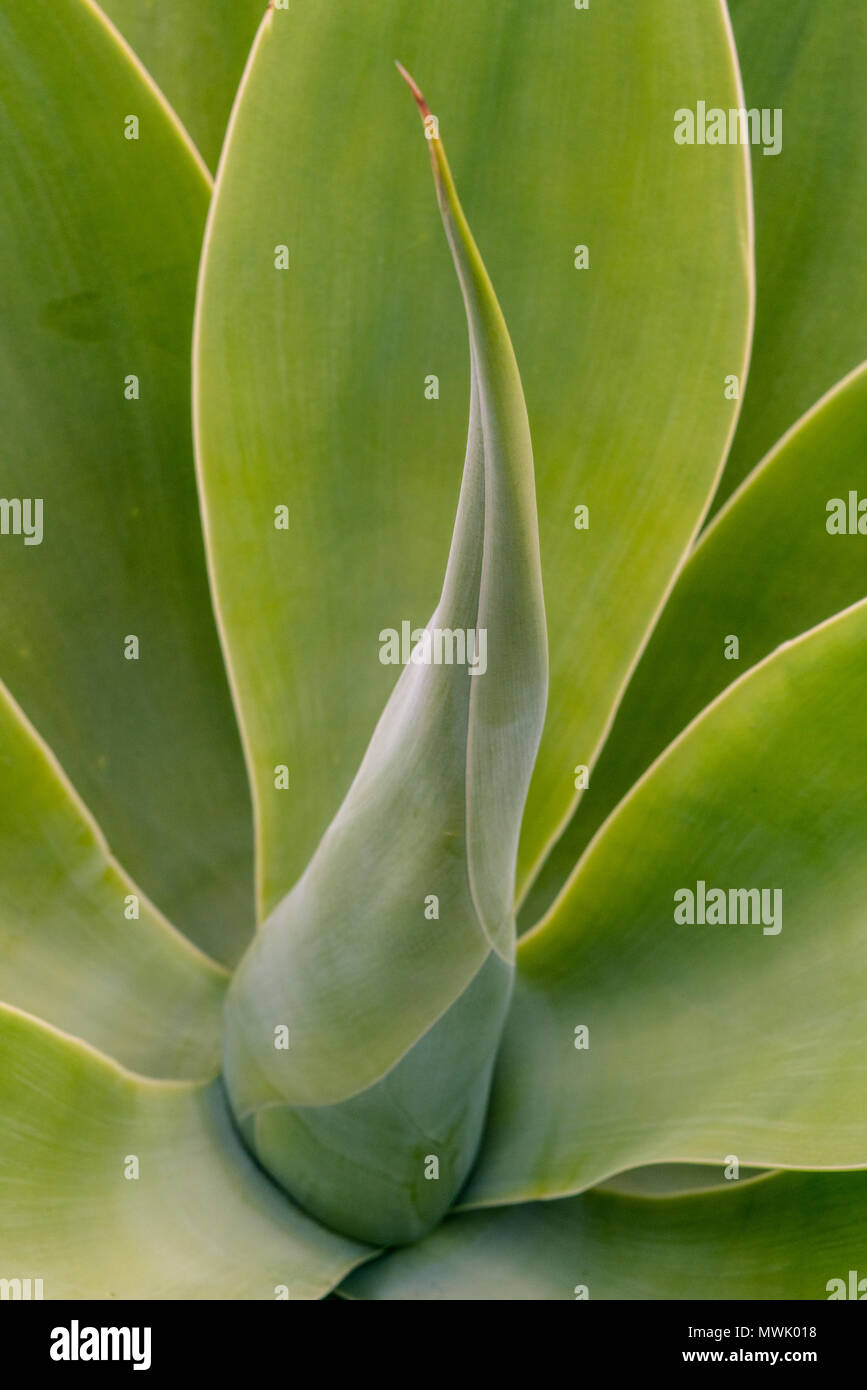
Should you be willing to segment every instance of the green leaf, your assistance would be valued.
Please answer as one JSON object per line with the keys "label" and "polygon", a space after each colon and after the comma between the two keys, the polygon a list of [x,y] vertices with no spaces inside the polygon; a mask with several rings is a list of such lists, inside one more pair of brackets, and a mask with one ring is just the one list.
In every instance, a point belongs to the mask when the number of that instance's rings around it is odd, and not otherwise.
{"label": "green leaf", "polygon": [[[600,1184],[595,1190],[616,1192],[620,1195],[664,1198],[723,1188],[735,1188],[735,1179],[726,1167],[685,1164],[658,1164],[622,1171]],[[736,1186],[764,1178],[774,1171],[760,1168],[739,1168]]]}
{"label": "green leaf", "polygon": [[[726,374],[743,374],[751,307],[751,255],[745,150],[675,145],[673,111],[693,97],[738,104],[732,50],[720,4],[627,0],[581,13],[561,0],[479,0],[456,7],[452,0],[359,0],[350,8],[316,4],[270,13],[260,32],[235,113],[215,196],[199,299],[196,382],[199,458],[214,579],[249,756],[258,826],[260,912],[265,916],[298,878],[343,799],[393,684],[393,670],[378,660],[383,629],[421,626],[436,602],[454,503],[450,468],[466,433],[466,351],[460,308],[389,63],[397,52],[435,98],[469,216],[502,302],[523,375],[535,452],[552,674],[548,721],[525,825],[524,875],[570,810],[576,762],[591,760],[617,696],[713,487],[738,406],[723,395]],[[575,245],[590,246],[590,270],[575,269]],[[578,504],[591,507],[590,531],[573,526]],[[290,790],[274,792],[277,766],[289,767]],[[288,507],[289,530],[274,529],[275,508]],[[290,267],[275,268],[275,248],[286,246]]]}
{"label": "green leaf", "polygon": [[256,29],[265,8],[265,0],[102,0],[102,9],[117,26],[161,88],[190,133],[211,170],[216,168],[231,106]]}
{"label": "green leaf", "polygon": [[471,353],[470,425],[458,512],[441,598],[383,712],[356,779],[301,879],[259,932],[234,977],[227,1003],[223,1070],[238,1122],[260,1161],[304,1206],[331,1226],[378,1244],[416,1239],[440,1219],[469,1174],[484,1120],[493,1064],[511,989],[515,934],[512,888],[522,811],[543,722],[547,674],[545,631],[530,435],[517,365],[497,299],[461,209],[440,138],[429,131],[430,110],[405,71],[424,120],[440,209],[465,302]]}
{"label": "green leaf", "polygon": [[789,425],[838,379],[867,357],[867,278],[863,273],[864,224],[867,213],[867,149],[861,135],[867,123],[867,28],[860,0],[842,0],[832,5],[813,4],[811,0],[729,0],[748,107],[782,110],[782,151],[769,157],[756,145],[752,152],[756,229],[757,316],[748,391],[731,453],[716,502],[721,503]]}
{"label": "green leaf", "polygon": [[[623,1169],[656,1162],[723,1162],[732,1154],[744,1165],[771,1167],[857,1167],[865,1164],[867,1137],[861,1046],[867,1014],[864,985],[867,954],[865,935],[867,783],[852,772],[863,747],[863,710],[867,692],[867,600],[774,652],[722,695],[672,744],[610,817],[547,918],[519,945],[516,990],[498,1062],[485,1141],[466,1199],[472,1205],[575,1192]],[[764,924],[682,925],[674,919],[686,888],[698,896],[700,880],[710,889],[769,889]]]}
{"label": "green leaf", "polygon": [[[418,1245],[388,1254],[352,1274],[340,1289],[353,1298],[397,1300],[678,1300],[821,1300],[833,1295],[851,1298],[849,1270],[862,1268],[867,1227],[867,1174],[774,1174],[746,1184],[731,1182],[729,1191],[651,1200],[595,1191],[568,1200],[521,1205],[497,1211],[473,1212],[450,1219]],[[696,1340],[693,1344],[700,1351],[709,1344]]]}
{"label": "green leaf", "polygon": [[127,1074],[81,1045],[5,1007],[0,1010],[0,1265],[6,1278],[41,1278],[45,1299],[274,1299],[281,1284],[293,1299],[321,1298],[368,1251],[323,1229],[296,1210],[249,1159],[235,1133],[219,1084],[201,1085],[148,1081]]}
{"label": "green leaf", "polygon": [[[682,572],[620,706],[611,733],[570,824],[546,862],[522,911],[522,922],[530,927],[547,910],[597,828],[664,747],[726,686],[776,647],[861,598],[865,591],[864,538],[856,534],[828,534],[828,502],[839,498],[848,513],[851,490],[867,499],[867,363],[842,381],[790,430],[706,530]],[[738,637],[738,660],[725,659],[726,640]]]}
{"label": "green leaf", "polygon": [[151,1075],[169,1077],[212,1077],[219,1069],[221,1013],[227,975],[174,931],[117,865],[99,831],[51,754],[0,686],[0,765],[3,793],[0,803],[0,988],[4,1001],[41,1017],[90,1043],[129,1068]]}
{"label": "green leaf", "polygon": [[[7,268],[0,336],[0,404],[7,441],[3,470],[3,500],[14,505],[0,513],[0,587],[11,600],[0,608],[0,675],[60,760],[117,853],[154,901],[202,946],[229,962],[238,957],[249,934],[252,890],[249,804],[242,759],[207,587],[190,438],[188,363],[196,270],[209,189],[197,157],[158,94],[94,8],[80,0],[32,0],[0,12],[0,64],[5,75],[0,118],[0,257]],[[139,139],[125,139],[127,116],[137,117]],[[139,660],[124,659],[131,635],[139,639]],[[139,380],[139,400],[124,397],[130,375]],[[42,540],[38,540],[36,500],[42,503]],[[29,520],[32,535],[13,534]]]}

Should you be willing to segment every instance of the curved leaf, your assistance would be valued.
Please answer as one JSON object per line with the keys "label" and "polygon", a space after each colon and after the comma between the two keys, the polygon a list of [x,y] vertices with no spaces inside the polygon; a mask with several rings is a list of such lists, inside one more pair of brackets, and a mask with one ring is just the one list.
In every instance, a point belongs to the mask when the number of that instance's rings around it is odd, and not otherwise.
{"label": "curved leaf", "polygon": [[[516,990],[498,1062],[484,1147],[465,1199],[472,1205],[575,1192],[623,1169],[656,1162],[725,1162],[733,1154],[742,1165],[821,1168],[867,1166],[867,1126],[860,1041],[867,1025],[867,941],[865,937],[867,782],[860,774],[867,679],[867,600],[781,648],[725,692],[668,748],[606,823],[547,918],[519,944]],[[723,891],[728,924],[703,924],[698,906],[700,886]],[[767,901],[730,899],[732,890],[767,890]],[[685,889],[694,894],[695,924],[687,921]]]}
{"label": "curved leaf", "polygon": [[216,167],[233,99],[257,28],[265,7],[264,0],[135,0],[102,0],[102,7],[144,63],[184,123],[211,170]]}
{"label": "curved leaf", "polygon": [[[828,533],[827,524],[837,525],[827,505],[838,498],[849,522],[850,493],[867,498],[867,364],[861,365],[799,420],[705,531],[682,572],[620,706],[610,734],[571,822],[550,854],[522,910],[522,921],[531,927],[548,908],[595,831],[652,761],[694,716],[728,684],[779,645],[863,597],[867,586],[862,535],[856,534]],[[738,660],[726,659],[726,649],[732,635],[738,638]]]}
{"label": "curved leaf", "polygon": [[0,588],[11,600],[0,609],[0,675],[59,758],[119,856],[155,902],[201,945],[225,960],[237,959],[249,931],[251,883],[249,805],[239,744],[207,587],[191,451],[188,362],[196,269],[209,187],[195,153],[159,96],[95,9],[81,0],[31,0],[0,9],[0,59],[5,81],[0,116],[0,258],[4,267],[0,329],[0,402],[6,435],[0,538]]}
{"label": "curved leaf", "polygon": [[42,1278],[45,1299],[274,1299],[282,1285],[293,1299],[321,1298],[368,1251],[314,1224],[265,1178],[238,1141],[218,1082],[207,1086],[147,1081],[128,1075],[84,1047],[13,1011],[0,1008],[0,1265],[6,1278]]}
{"label": "curved leaf", "polygon": [[716,503],[722,502],[790,424],[837,380],[867,357],[867,278],[863,273],[863,250],[867,217],[867,150],[862,135],[867,119],[867,25],[861,0],[839,0],[832,5],[818,5],[809,0],[729,0],[748,107],[782,110],[782,149],[778,156],[766,156],[759,145],[752,150],[756,229],[757,316],[748,392]]}
{"label": "curved leaf", "polygon": [[726,1300],[817,1300],[850,1294],[849,1270],[862,1267],[867,1227],[867,1174],[774,1174],[744,1185],[732,1182],[729,1191],[662,1199],[644,1199],[595,1190],[568,1200],[527,1204],[496,1211],[470,1212],[450,1219],[418,1245],[387,1254],[354,1272],[340,1289],[352,1298],[399,1300]]}
{"label": "curved leaf", "polygon": [[180,937],[141,894],[113,859],[103,837],[52,756],[0,686],[0,998],[78,1036],[131,1069],[154,1076],[213,1077],[219,1069],[221,1016],[227,974]]}
{"label": "curved leaf", "polygon": [[[483,1125],[493,1064],[511,989],[515,934],[512,888],[522,812],[544,717],[547,665],[531,444],[519,373],[500,308],[459,202],[440,138],[428,139],[438,200],[466,306],[472,367],[469,435],[458,513],[440,601],[383,713],[352,787],[303,876],[259,932],[234,977],[226,1008],[225,1075],[236,1116],[260,1161],[304,1206],[330,1225],[380,1245],[416,1239],[440,1219],[469,1174]],[[427,126],[431,112],[405,71]]]}
{"label": "curved leaf", "polygon": [[[449,0],[359,0],[350,8],[313,4],[270,13],[260,31],[234,114],[215,194],[200,291],[195,355],[198,453],[214,580],[247,745],[258,823],[260,913],[265,916],[296,881],[345,796],[394,681],[380,657],[380,632],[421,624],[435,605],[453,506],[450,469],[464,438],[466,353],[459,303],[440,247],[390,64],[397,52],[437,100],[468,215],[501,298],[522,371],[534,444],[552,670],[550,710],[525,821],[524,874],[571,807],[574,763],[588,760],[715,482],[738,406],[723,395],[726,374],[742,374],[750,323],[751,257],[746,155],[742,148],[681,148],[674,143],[674,111],[692,96],[736,105],[737,83],[723,7],[715,0],[628,0],[582,13],[558,0],[472,0],[457,7]],[[575,531],[578,504],[591,507],[590,531]],[[274,792],[274,768],[289,768],[290,789]],[[590,269],[576,270],[576,244],[589,245]],[[288,530],[274,527],[280,507],[288,509]]]}
{"label": "curved leaf", "polygon": [[744,1183],[763,1179],[775,1170],[756,1168],[739,1168],[737,1178],[727,1171],[727,1166],[680,1164],[659,1164],[626,1170],[615,1175],[599,1185],[595,1190],[616,1192],[620,1195],[664,1198],[720,1189],[731,1189]]}

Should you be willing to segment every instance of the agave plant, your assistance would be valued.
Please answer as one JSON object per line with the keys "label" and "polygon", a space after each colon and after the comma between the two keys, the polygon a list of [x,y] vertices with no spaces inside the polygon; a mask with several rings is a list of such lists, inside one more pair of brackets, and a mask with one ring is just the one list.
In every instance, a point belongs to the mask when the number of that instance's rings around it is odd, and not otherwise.
{"label": "agave plant", "polygon": [[[778,7],[770,0],[622,0],[617,6],[378,0],[343,7],[114,0],[0,0],[3,404],[9,440],[0,503],[0,768],[0,1286],[6,1298],[38,1278],[47,1298],[826,1298],[867,1291],[867,1132],[861,1055],[867,1022],[865,699],[867,695],[867,373],[861,252],[867,173],[862,148],[864,27],[856,5]],[[437,99],[433,111],[404,69],[422,116],[447,255],[394,52]],[[710,111],[745,139],[694,134]],[[445,134],[478,247],[445,160]]]}

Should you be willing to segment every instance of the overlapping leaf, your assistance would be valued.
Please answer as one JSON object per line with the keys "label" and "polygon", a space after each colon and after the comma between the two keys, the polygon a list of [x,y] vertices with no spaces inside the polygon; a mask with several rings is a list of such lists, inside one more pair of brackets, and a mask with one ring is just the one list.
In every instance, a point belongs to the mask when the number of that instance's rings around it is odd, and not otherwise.
{"label": "overlapping leaf", "polygon": [[[522,812],[544,717],[547,665],[531,442],[517,364],[498,302],[459,203],[441,140],[426,125],[438,199],[466,308],[471,356],[470,422],[463,482],[441,598],[382,714],[351,789],[302,877],[260,930],[234,977],[226,1008],[225,1077],[238,1121],[260,1161],[298,1200],[327,1223],[379,1245],[419,1238],[441,1218],[466,1179],[477,1149],[486,1109],[492,1068],[511,990],[515,939],[513,885]],[[409,78],[426,123],[432,114]]]}
{"label": "overlapping leaf", "polygon": [[[208,198],[206,175],[176,121],[95,8],[81,0],[32,0],[0,6],[0,60],[5,78],[0,113],[0,254],[4,267],[0,329],[0,401],[6,437],[1,494],[14,505],[0,540],[0,675],[64,766],[117,853],[153,900],[200,944],[226,960],[236,960],[249,933],[251,888],[249,810],[242,760],[207,587],[190,440],[189,359],[195,277]],[[14,534],[19,502],[31,503],[30,535]]]}
{"label": "overlapping leaf", "polygon": [[808,0],[729,0],[747,104],[753,110],[781,111],[782,145],[779,155],[765,155],[762,144],[752,147],[756,232],[757,313],[749,388],[717,501],[721,503],[791,423],[839,379],[867,357],[867,278],[863,273],[864,224],[867,213],[867,151],[862,135],[867,119],[867,23],[861,0],[838,0],[832,5],[817,5]]}
{"label": "overlapping leaf", "polygon": [[775,1170],[747,1167],[734,1169],[731,1163],[721,1166],[678,1163],[674,1164],[653,1164],[620,1172],[599,1185],[595,1190],[615,1192],[620,1195],[648,1197],[671,1197],[729,1188],[766,1177]]}
{"label": "overlapping leaf", "polygon": [[[682,572],[627,691],[590,782],[569,825],[546,862],[521,914],[528,928],[540,918],[573,869],[578,857],[609,813],[666,745],[726,686],[776,647],[864,596],[867,580],[857,500],[867,498],[867,363],[839,384],[794,426],[705,532]],[[840,534],[835,515],[843,507],[846,533]],[[737,655],[732,658],[731,638],[737,639]]]}
{"label": "overlapping leaf", "polygon": [[204,1085],[147,1081],[127,1074],[85,1048],[11,1009],[0,1008],[0,1266],[6,1279],[42,1277],[45,1299],[306,1299],[322,1297],[368,1250],[321,1228],[304,1216],[269,1182],[245,1152],[233,1128],[219,1083]]}
{"label": "overlapping leaf", "polygon": [[3,790],[0,800],[0,998],[78,1036],[131,1069],[155,1076],[213,1077],[219,1069],[221,1008],[228,975],[175,933],[118,866],[98,830],[49,752],[0,686],[0,768]]}
{"label": "overlapping leaf", "polygon": [[[654,1162],[723,1162],[731,1154],[747,1165],[815,1168],[867,1166],[867,1117],[863,1104],[863,1039],[867,1018],[867,941],[865,937],[867,782],[855,771],[863,754],[863,710],[867,693],[867,600],[776,651],[710,706],[659,759],[609,820],[545,921],[519,945],[516,991],[499,1061],[485,1145],[465,1200],[474,1204],[575,1192],[623,1169]],[[699,883],[725,892],[726,925],[698,920]],[[754,903],[731,907],[730,890],[767,890],[762,921],[753,920]],[[687,888],[695,895],[696,922],[675,919]]]}
{"label": "overlapping leaf", "polygon": [[152,75],[184,123],[211,170],[216,168],[231,106],[256,29],[265,8],[265,0],[146,0],[102,0],[102,6]]}
{"label": "overlapping leaf", "polygon": [[349,1297],[397,1300],[684,1300],[811,1300],[859,1296],[851,1291],[850,1269],[863,1272],[863,1253],[867,1230],[867,1178],[866,1174],[775,1174],[743,1185],[732,1181],[729,1191],[661,1199],[641,1199],[597,1190],[572,1199],[522,1205],[503,1210],[469,1213],[452,1218],[419,1245],[383,1257],[351,1274],[341,1290]]}
{"label": "overlapping leaf", "polygon": [[[534,861],[572,803],[575,764],[590,760],[616,697],[713,485],[738,404],[725,398],[725,377],[743,371],[750,312],[750,243],[745,151],[677,147],[673,113],[692,94],[736,105],[737,85],[725,15],[717,0],[628,2],[581,12],[554,0],[540,3],[362,0],[349,10],[319,5],[272,12],[263,25],[235,113],[216,195],[201,286],[196,372],[199,457],[215,585],[246,736],[257,809],[261,911],[266,914],[298,878],[345,794],[394,680],[378,659],[380,631],[423,622],[435,603],[453,503],[449,462],[459,454],[465,430],[466,355],[457,294],[435,232],[390,61],[397,52],[435,98],[470,218],[503,304],[525,381],[535,453],[552,668],[549,717],[525,825],[524,869]],[[590,530],[574,529],[577,505],[590,506]],[[289,767],[290,789],[275,792],[274,768]],[[578,244],[589,246],[590,269],[575,269]],[[274,527],[279,507],[288,508],[288,530]]]}

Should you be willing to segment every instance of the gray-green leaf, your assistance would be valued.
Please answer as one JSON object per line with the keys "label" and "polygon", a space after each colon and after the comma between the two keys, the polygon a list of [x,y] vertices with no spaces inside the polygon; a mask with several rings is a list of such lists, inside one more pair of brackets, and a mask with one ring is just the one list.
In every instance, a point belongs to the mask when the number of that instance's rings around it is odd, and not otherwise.
{"label": "gray-green leaf", "polygon": [[[226,1079],[243,1131],[262,1162],[300,1202],[329,1224],[368,1241],[396,1243],[416,1238],[441,1217],[468,1174],[483,1124],[492,1066],[511,989],[514,947],[513,887],[520,821],[544,715],[547,661],[530,435],[517,366],[499,306],[459,205],[441,141],[429,139],[439,203],[464,298],[470,334],[471,400],[468,446],[458,513],[441,599],[380,719],[356,779],[300,881],[263,927],[235,976],[227,1004]],[[452,663],[458,633],[476,660]]]}

